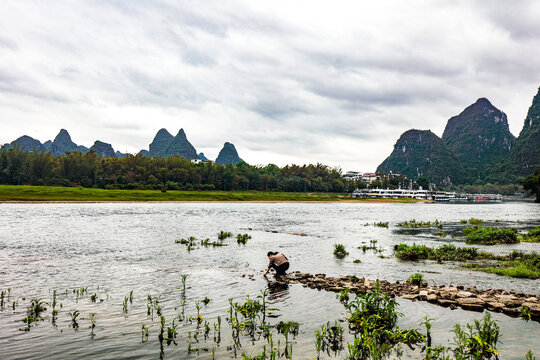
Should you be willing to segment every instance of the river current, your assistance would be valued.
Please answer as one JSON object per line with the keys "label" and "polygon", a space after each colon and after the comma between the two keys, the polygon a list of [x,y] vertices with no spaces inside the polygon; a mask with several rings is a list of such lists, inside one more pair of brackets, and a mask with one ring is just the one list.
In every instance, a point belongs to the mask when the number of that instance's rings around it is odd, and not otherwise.
{"label": "river current", "polygon": [[[430,284],[474,285],[481,289],[500,288],[540,295],[540,280],[514,279],[460,268],[459,264],[430,262],[402,262],[392,256],[393,246],[399,243],[413,243],[437,246],[446,243],[464,246],[463,237],[438,237],[429,233],[399,234],[397,223],[410,219],[444,222],[444,231],[451,232],[458,228],[460,220],[473,217],[524,230],[540,224],[540,204],[515,203],[458,204],[292,203],[116,203],[94,204],[0,204],[0,290],[5,291],[5,304],[0,310],[0,359],[157,359],[211,359],[212,347],[216,358],[235,358],[226,322],[228,298],[243,302],[248,294],[254,298],[267,288],[276,311],[272,322],[293,320],[300,322],[300,332],[295,339],[293,359],[310,359],[316,356],[313,333],[324,323],[344,318],[345,310],[334,294],[305,288],[298,284],[277,288],[261,275],[267,264],[266,251],[280,251],[287,255],[291,264],[289,271],[324,273],[330,276],[354,275],[374,280],[402,281],[419,271]],[[399,299],[400,328],[415,327],[427,316],[431,317],[434,343],[451,346],[453,324],[463,324],[482,317],[479,313],[443,308],[427,303]],[[501,314],[491,314],[499,323],[502,335],[500,349],[503,359],[522,359],[529,348],[540,357],[540,324],[511,318]],[[186,275],[185,312],[196,319],[196,300],[211,299],[208,305],[201,305],[200,315],[212,328],[206,341],[202,330],[197,331],[196,322],[179,324],[177,343],[159,347],[159,315],[147,316],[148,295],[157,297],[168,325],[181,309],[182,275]],[[220,230],[252,235],[245,245],[237,244],[235,237],[227,239],[224,247],[202,247],[189,251],[175,240],[192,236],[213,241]],[[56,289],[59,312],[55,322],[51,322],[51,310],[49,305],[43,319],[24,332],[24,322],[30,299],[42,298],[49,304]],[[503,254],[513,250],[540,251],[540,244],[522,243],[517,245],[476,246],[482,250]],[[240,359],[243,351],[252,355],[262,351],[263,341],[251,341],[247,336],[235,354]],[[332,255],[333,245],[337,243],[344,244],[350,254],[341,260]],[[221,343],[214,341],[214,325],[218,316],[223,317]],[[381,251],[363,251],[358,248],[373,241]],[[79,328],[72,328],[70,314],[79,310]],[[321,358],[345,358],[348,352],[344,350],[336,354],[322,354]],[[147,342],[141,334],[142,323],[150,330]],[[124,311],[123,302],[132,290],[133,299]],[[90,329],[89,313],[94,313],[95,329]],[[372,226],[377,222],[389,222],[389,228]],[[73,289],[87,288],[84,294],[77,295]],[[91,301],[91,294],[96,294],[97,302]],[[403,357],[415,357],[414,352]]]}

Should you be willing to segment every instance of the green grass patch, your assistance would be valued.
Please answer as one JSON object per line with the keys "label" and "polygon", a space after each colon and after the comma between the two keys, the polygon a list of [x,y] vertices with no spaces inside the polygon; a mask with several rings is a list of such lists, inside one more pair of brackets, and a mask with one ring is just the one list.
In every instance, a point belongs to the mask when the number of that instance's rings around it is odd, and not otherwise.
{"label": "green grass patch", "polygon": [[519,278],[540,279],[540,254],[535,253],[535,252],[527,254],[519,251],[515,251],[506,257],[506,260],[500,260],[495,263],[488,264],[484,263],[476,263],[462,264],[463,267],[476,271],[481,271],[511,277]]}
{"label": "green grass patch", "polygon": [[[344,201],[351,200],[349,194],[331,193],[307,193],[285,192],[243,191],[181,191],[171,190],[164,192],[157,190],[128,190],[102,189],[78,187],[59,187],[15,185],[0,185],[0,202],[135,202],[174,201],[268,201],[305,201],[309,202]],[[377,202],[389,202],[406,203],[417,202],[413,199],[380,199],[376,201],[372,199],[354,201]]]}
{"label": "green grass patch", "polygon": [[532,229],[527,233],[520,237],[519,238],[520,241],[527,242],[540,242],[540,226],[536,226],[538,227]]}
{"label": "green grass patch", "polygon": [[404,243],[394,246],[394,252],[396,257],[402,260],[412,261],[424,259],[442,261],[463,261],[472,260],[486,256],[482,253],[479,253],[476,248],[472,247],[460,248],[449,244],[434,248],[428,247],[424,245],[408,245]]}
{"label": "green grass patch", "polygon": [[517,230],[514,228],[499,228],[476,226],[469,227],[465,227],[462,231],[466,236],[466,243],[469,244],[495,245],[496,244],[510,244],[519,243],[519,239],[517,237]]}

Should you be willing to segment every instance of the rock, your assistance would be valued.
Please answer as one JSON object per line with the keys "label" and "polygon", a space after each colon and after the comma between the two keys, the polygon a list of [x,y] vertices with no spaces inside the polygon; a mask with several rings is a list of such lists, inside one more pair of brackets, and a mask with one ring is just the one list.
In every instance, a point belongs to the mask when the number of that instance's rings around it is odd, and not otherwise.
{"label": "rock", "polygon": [[496,302],[488,302],[487,305],[486,305],[489,310],[494,311],[502,311],[502,308],[504,308],[504,303]]}
{"label": "rock", "polygon": [[484,307],[484,305],[482,304],[464,303],[466,304],[461,304],[461,307],[466,310],[477,311],[482,311]]}
{"label": "rock", "polygon": [[516,307],[511,308],[509,307],[504,307],[503,309],[502,307],[502,312],[506,314],[507,315],[515,317],[519,316],[521,313],[521,309]]}
{"label": "rock", "polygon": [[438,298],[436,294],[429,294],[427,297],[427,301],[430,302],[437,302]]}
{"label": "rock", "polygon": [[495,297],[499,300],[497,301],[503,302],[509,300],[516,300],[517,298],[516,296],[512,295],[504,294],[500,294],[502,295],[495,295]]}
{"label": "rock", "polygon": [[514,308],[521,307],[522,302],[518,300],[504,300],[506,301],[502,301],[505,305],[506,307],[510,308]]}
{"label": "rock", "polygon": [[525,302],[535,303],[539,301],[538,300],[536,297],[529,297],[525,299]]}
{"label": "rock", "polygon": [[[440,293],[440,297],[443,299],[451,299],[453,294],[455,294],[448,291],[441,291]],[[455,295],[454,296],[455,298]]]}
{"label": "rock", "polygon": [[415,300],[418,296],[417,294],[405,294],[407,295],[403,295],[402,298],[411,300]]}
{"label": "rock", "polygon": [[420,291],[419,290],[418,297],[418,298],[422,299],[426,299],[428,295],[428,291],[424,290]]}
{"label": "rock", "polygon": [[456,297],[461,298],[465,298],[473,296],[473,293],[472,293],[468,291],[459,291],[458,293],[457,291]]}
{"label": "rock", "polygon": [[456,299],[457,303],[463,306],[466,304],[480,304],[482,305],[486,303],[483,300],[475,297],[470,297],[468,298],[458,298]]}
{"label": "rock", "polygon": [[335,286],[334,287],[330,287],[326,290],[330,291],[335,292],[340,292],[344,290],[344,288],[343,287]]}

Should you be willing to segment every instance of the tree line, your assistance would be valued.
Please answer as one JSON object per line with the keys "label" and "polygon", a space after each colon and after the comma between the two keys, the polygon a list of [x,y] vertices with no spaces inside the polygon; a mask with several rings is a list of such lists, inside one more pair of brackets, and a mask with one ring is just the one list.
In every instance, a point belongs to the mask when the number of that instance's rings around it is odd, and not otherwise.
{"label": "tree line", "polygon": [[93,150],[86,153],[70,152],[62,156],[53,156],[48,152],[26,152],[17,147],[6,150],[0,150],[0,184],[9,185],[81,186],[109,189],[156,189],[179,190],[223,190],[227,191],[248,190],[300,192],[351,192],[358,187],[366,187],[362,181],[347,180],[342,177],[340,169],[320,164],[312,165],[290,165],[280,168],[275,165],[255,166],[242,162],[235,165],[220,165],[209,162],[193,163],[182,156],[160,157],[149,157],[142,155],[131,155],[121,158],[101,158]]}

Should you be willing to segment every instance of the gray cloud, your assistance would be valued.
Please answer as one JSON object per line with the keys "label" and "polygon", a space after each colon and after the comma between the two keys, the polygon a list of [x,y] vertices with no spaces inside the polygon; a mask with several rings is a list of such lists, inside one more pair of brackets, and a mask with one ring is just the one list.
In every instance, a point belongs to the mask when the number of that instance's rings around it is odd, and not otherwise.
{"label": "gray cloud", "polygon": [[507,113],[512,131],[518,133],[533,95],[540,84],[540,70],[534,60],[540,58],[540,4],[535,1],[470,1],[365,3],[344,0],[334,4],[304,0],[289,3],[210,0],[203,2],[167,0],[141,1],[102,0],[75,4],[67,0],[46,3],[39,1],[7,1],[0,3],[0,110],[2,114],[0,143],[9,142],[23,134],[55,134],[62,127],[77,135],[81,144],[91,144],[96,138],[113,144],[114,148],[135,152],[147,146],[158,129],[164,126],[174,133],[183,126],[197,150],[216,155],[224,141],[234,142],[244,160],[254,163],[326,162],[347,169],[372,170],[389,154],[400,133],[410,128],[430,129],[440,135],[447,120],[480,97],[488,97],[494,105]]}

